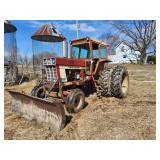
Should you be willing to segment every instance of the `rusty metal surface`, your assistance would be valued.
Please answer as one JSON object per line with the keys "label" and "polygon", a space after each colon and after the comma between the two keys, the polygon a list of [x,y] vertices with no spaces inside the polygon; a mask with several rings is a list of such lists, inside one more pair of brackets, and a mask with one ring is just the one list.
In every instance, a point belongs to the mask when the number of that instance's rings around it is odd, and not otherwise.
{"label": "rusty metal surface", "polygon": [[17,30],[17,29],[13,24],[12,25],[10,21],[6,20],[4,22],[4,33],[10,33],[18,31]]}
{"label": "rusty metal surface", "polygon": [[78,85],[84,85],[85,83],[85,81],[81,80],[76,80],[78,81],[65,82],[64,85],[65,86]]}
{"label": "rusty metal surface", "polygon": [[100,40],[89,37],[83,37],[85,38],[75,39],[71,41],[71,45],[76,45],[86,43],[93,42],[104,46],[108,46],[110,45]]}
{"label": "rusty metal surface", "polygon": [[55,27],[51,24],[46,24],[44,25],[34,33],[31,37],[33,40],[48,42],[61,42],[65,40],[66,39]]}
{"label": "rusty metal surface", "polygon": [[49,127],[53,128],[54,131],[58,131],[64,128],[65,122],[65,112],[63,106],[60,102],[57,101],[51,102],[35,97],[21,93],[13,91],[9,91],[9,92],[12,97],[11,110],[21,116],[31,120],[34,119],[38,121],[36,122],[42,123],[46,123],[50,126]]}

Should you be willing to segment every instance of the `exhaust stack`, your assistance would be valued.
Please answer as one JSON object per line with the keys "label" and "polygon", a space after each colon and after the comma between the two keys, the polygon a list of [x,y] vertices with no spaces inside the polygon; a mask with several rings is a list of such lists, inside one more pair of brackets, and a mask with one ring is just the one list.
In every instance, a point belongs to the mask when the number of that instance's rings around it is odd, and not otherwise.
{"label": "exhaust stack", "polygon": [[63,42],[63,57],[66,57],[67,59],[68,55],[68,46],[66,38]]}

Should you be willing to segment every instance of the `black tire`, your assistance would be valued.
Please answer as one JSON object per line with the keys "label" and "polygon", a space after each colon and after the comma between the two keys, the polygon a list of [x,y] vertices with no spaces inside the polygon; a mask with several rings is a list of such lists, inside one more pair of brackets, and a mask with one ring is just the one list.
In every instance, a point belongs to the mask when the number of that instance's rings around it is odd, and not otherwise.
{"label": "black tire", "polygon": [[129,75],[127,70],[126,67],[122,66],[116,66],[113,70],[111,78],[111,95],[117,98],[123,98],[127,96],[129,88]]}
{"label": "black tire", "polygon": [[47,87],[42,86],[40,87],[34,87],[31,92],[31,95],[36,97],[40,98],[44,99],[42,98],[46,98],[45,95],[46,97],[46,93],[48,89]]}
{"label": "black tire", "polygon": [[36,86],[32,89],[31,94],[31,96],[35,96],[36,95],[36,91],[38,87]]}
{"label": "black tire", "polygon": [[111,96],[110,86],[111,78],[112,70],[113,70],[111,66],[106,66],[100,74],[99,81],[99,83],[100,87],[99,85],[100,91],[99,91],[101,95],[101,96],[105,96],[106,97]]}
{"label": "black tire", "polygon": [[41,99],[45,98],[46,91],[45,90],[44,86],[42,86],[38,88],[37,89],[35,93],[35,96],[39,98],[43,98]]}
{"label": "black tire", "polygon": [[67,97],[67,111],[71,113],[72,111],[72,113],[76,113],[80,111],[84,106],[85,102],[85,97],[84,92],[80,89],[75,89],[71,91],[71,92]]}

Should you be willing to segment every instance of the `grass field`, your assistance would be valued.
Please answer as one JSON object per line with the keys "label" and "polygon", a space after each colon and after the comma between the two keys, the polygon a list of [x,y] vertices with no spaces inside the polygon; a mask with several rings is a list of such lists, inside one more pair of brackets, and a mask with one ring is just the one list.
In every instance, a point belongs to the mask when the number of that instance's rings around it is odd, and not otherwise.
{"label": "grass field", "polygon": [[[58,133],[54,133],[49,130],[47,126],[42,126],[37,124],[33,121],[29,121],[18,117],[10,111],[10,101],[11,99],[8,92],[5,89],[5,110],[4,139],[156,139],[156,65],[133,65],[129,64],[127,67],[129,72],[130,78],[130,88],[128,97],[124,99],[108,98],[102,98],[100,101],[95,95],[91,95],[85,99],[89,104],[80,112],[74,115],[73,116],[70,123],[68,123],[64,129]],[[32,82],[22,84],[18,86],[8,87],[4,89],[8,88],[20,91],[30,92],[35,83],[34,81],[30,81]]]}

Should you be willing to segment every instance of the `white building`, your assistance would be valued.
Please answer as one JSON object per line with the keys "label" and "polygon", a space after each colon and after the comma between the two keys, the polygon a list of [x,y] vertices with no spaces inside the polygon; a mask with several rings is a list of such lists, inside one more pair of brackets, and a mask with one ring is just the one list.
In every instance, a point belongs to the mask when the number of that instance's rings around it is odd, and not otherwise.
{"label": "white building", "polygon": [[120,42],[115,48],[115,53],[113,55],[109,55],[108,57],[112,62],[113,63],[130,63],[132,62],[137,63],[138,60],[140,60],[140,52],[136,51],[135,51],[128,46],[127,45],[125,42]]}

